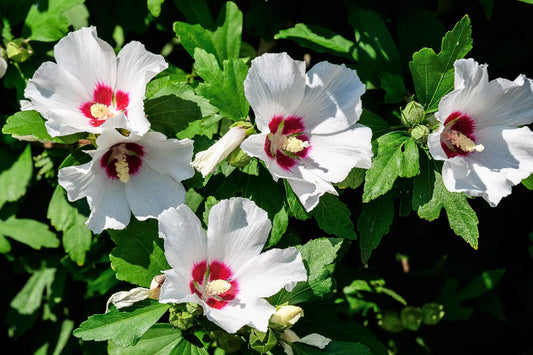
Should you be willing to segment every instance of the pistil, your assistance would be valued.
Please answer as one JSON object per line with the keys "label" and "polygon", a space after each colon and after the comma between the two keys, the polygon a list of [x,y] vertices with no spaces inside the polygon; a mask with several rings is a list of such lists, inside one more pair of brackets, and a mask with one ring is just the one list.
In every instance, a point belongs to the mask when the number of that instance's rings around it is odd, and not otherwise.
{"label": "pistil", "polygon": [[99,103],[94,103],[90,108],[91,115],[95,118],[100,119],[100,120],[107,119],[113,116],[113,114],[109,108],[109,107],[103,104]]}

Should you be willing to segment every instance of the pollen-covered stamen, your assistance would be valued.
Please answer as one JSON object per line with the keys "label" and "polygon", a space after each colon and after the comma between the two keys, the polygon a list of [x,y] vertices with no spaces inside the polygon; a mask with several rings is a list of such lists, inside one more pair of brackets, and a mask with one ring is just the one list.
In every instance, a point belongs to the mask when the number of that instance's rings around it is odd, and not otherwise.
{"label": "pollen-covered stamen", "polygon": [[471,152],[475,151],[480,152],[484,150],[484,146],[481,144],[477,144],[472,140],[462,133],[458,131],[450,130],[445,130],[443,133],[443,138],[451,150],[455,149],[452,147],[456,147],[464,151]]}
{"label": "pollen-covered stamen", "polygon": [[94,103],[90,108],[90,112],[93,117],[100,120],[104,120],[114,116],[114,114],[109,108],[109,107],[103,104],[99,103]]}
{"label": "pollen-covered stamen", "polygon": [[123,146],[118,146],[118,147],[113,148],[118,150],[115,157],[116,157],[115,166],[118,178],[119,178],[121,182],[125,183],[129,181],[130,177],[129,172],[129,166],[127,160],[126,153],[123,148],[119,148]]}
{"label": "pollen-covered stamen", "polygon": [[282,147],[282,149],[288,152],[293,153],[297,153],[303,151],[304,149],[309,147],[309,142],[298,139],[296,136],[290,136],[285,142]]}
{"label": "pollen-covered stamen", "polygon": [[128,182],[131,177],[132,176],[138,173],[142,165],[142,161],[144,154],[144,148],[140,145],[136,143],[119,143],[109,148],[109,149],[102,157],[100,163],[101,167],[106,171],[108,177],[112,179],[117,179],[124,183]]}
{"label": "pollen-covered stamen", "polygon": [[205,294],[209,296],[210,297],[215,297],[224,293],[231,289],[231,283],[225,280],[218,279],[216,280],[211,281],[206,285],[205,290]]}

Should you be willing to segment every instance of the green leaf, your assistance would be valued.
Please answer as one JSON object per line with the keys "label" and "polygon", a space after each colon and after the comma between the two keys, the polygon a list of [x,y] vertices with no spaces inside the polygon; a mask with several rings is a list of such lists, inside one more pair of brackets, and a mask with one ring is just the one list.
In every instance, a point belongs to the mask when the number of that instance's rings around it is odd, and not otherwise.
{"label": "green leaf", "polygon": [[350,217],[351,213],[347,205],[340,201],[339,198],[331,194],[324,194],[320,199],[319,203],[311,212],[315,218],[320,228],[329,234],[332,234],[338,237],[354,240],[357,238],[356,234],[354,230],[355,229]]}
{"label": "green leaf", "polygon": [[296,195],[293,191],[289,184],[287,180],[283,180],[286,194],[287,201],[289,208],[290,215],[300,220],[304,220],[309,219],[311,215],[307,213],[305,209]]}
{"label": "green leaf", "polygon": [[272,229],[267,243],[266,248],[269,248],[275,245],[280,241],[288,226],[289,222],[289,218],[288,213],[284,205],[275,215],[272,221]]}
{"label": "green leaf", "polygon": [[33,171],[33,163],[30,145],[28,144],[19,157],[12,163],[12,154],[0,148],[0,154],[3,158],[0,162],[0,208],[7,202],[11,202],[16,201],[24,195],[31,180]]}
{"label": "green leaf", "polygon": [[301,46],[311,49],[317,52],[324,52],[353,60],[354,57],[355,43],[328,29],[318,26],[309,25],[302,23],[298,23],[293,27],[288,29],[282,30],[274,36],[274,39],[287,39],[295,41]]}
{"label": "green leaf", "polygon": [[363,263],[367,263],[373,250],[377,248],[383,236],[389,233],[390,226],[391,226],[394,219],[394,197],[390,194],[386,194],[386,195],[362,205],[362,209],[358,219],[357,228],[359,232],[359,246],[361,250],[361,258]]}
{"label": "green leaf", "polygon": [[38,0],[30,9],[25,20],[25,25],[23,33],[23,37],[28,37],[35,41],[51,42],[59,40],[67,34],[69,30],[69,26],[73,23],[68,18],[72,19],[71,14],[66,13],[71,9],[81,4],[83,4],[84,0]]}
{"label": "green leaf", "polygon": [[207,52],[201,48],[196,48],[194,54],[195,63],[194,67],[196,71],[205,81],[199,84],[196,90],[198,93],[208,99],[211,104],[219,109],[221,115],[236,121],[242,120],[247,117],[249,110],[249,104],[244,94],[244,81],[248,72],[248,67],[241,59],[231,59],[223,61],[223,70],[221,70],[215,59],[214,55]]}
{"label": "green leaf", "polygon": [[455,233],[460,236],[476,250],[478,245],[479,232],[477,226],[479,222],[476,214],[469,204],[464,194],[451,192],[446,189],[442,180],[442,177],[434,163],[426,158],[421,160],[421,165],[420,174],[413,180],[413,196],[412,205],[420,217],[430,221],[437,219],[442,208],[445,208],[450,226]]}
{"label": "green leaf", "polygon": [[179,10],[186,18],[188,22],[192,24],[197,23],[201,25],[205,28],[210,28],[214,27],[214,20],[209,9],[208,5],[206,0],[174,0],[175,5],[177,6]]}
{"label": "green leaf", "polygon": [[368,80],[376,86],[380,85],[379,77],[386,72],[397,74],[401,73],[401,63],[399,53],[396,45],[384,21],[376,11],[362,9],[352,4],[348,4],[349,10],[348,21],[355,31],[355,37],[356,49],[354,58],[357,63],[358,72],[363,80]]}
{"label": "green leaf", "polygon": [[384,103],[398,103],[403,101],[409,96],[409,92],[407,90],[402,76],[399,74],[384,73],[378,77],[380,77],[380,82],[381,86],[385,92]]}
{"label": "green leaf", "polygon": [[533,0],[516,0],[518,1],[525,2],[523,3],[533,4]]}
{"label": "green leaf", "polygon": [[305,282],[299,282],[295,288],[290,292],[283,289],[271,298],[271,304],[278,305],[285,303],[294,304],[304,302],[314,298],[315,296],[322,297],[331,291],[333,284],[330,272],[326,267],[334,262],[342,245],[343,239],[325,238],[317,238],[306,243],[305,245],[295,247],[301,252],[304,263],[308,272],[308,280]]}
{"label": "green leaf", "polygon": [[335,184],[334,185],[341,189],[352,188],[350,189],[355,189],[359,187],[364,181],[366,172],[366,169],[358,168],[353,168],[347,176],[343,181]]}
{"label": "green leaf", "polygon": [[156,323],[149,329],[145,333],[138,341],[135,345],[124,348],[109,342],[108,349],[110,355],[141,355],[148,354],[169,355],[175,353],[173,350],[179,342],[184,341],[180,330],[173,327],[169,324],[162,324]]}
{"label": "green leaf", "polygon": [[215,31],[211,31],[204,28],[200,24],[193,25],[183,22],[175,22],[173,27],[176,34],[180,39],[182,44],[185,49],[191,56],[195,56],[195,52],[196,48],[201,48],[210,54],[214,55],[220,67],[222,67],[224,61],[230,59],[235,59],[239,58],[241,44],[241,40],[243,17],[242,13],[238,8],[236,4],[232,2],[226,2],[219,15],[217,22],[217,27]]}
{"label": "green leaf", "polygon": [[362,124],[372,129],[372,139],[375,140],[379,137],[387,133],[391,130],[390,124],[385,120],[379,116],[371,112],[366,109],[363,109],[361,117],[358,123]]}
{"label": "green leaf", "polygon": [[121,312],[114,307],[111,307],[109,312],[105,314],[97,314],[90,317],[80,325],[80,327],[73,331],[73,335],[86,341],[89,340],[102,341],[111,340],[116,344],[123,347],[134,345],[153,324],[157,322],[168,309],[171,305],[154,302],[147,306],[141,307],[129,312]]}
{"label": "green leaf", "polygon": [[53,194],[48,207],[47,217],[56,229],[63,232],[63,245],[69,257],[79,265],[83,265],[85,261],[85,256],[91,245],[92,233],[85,223],[88,217],[80,213],[77,208],[68,203],[63,188],[58,185]]}
{"label": "green leaf", "polygon": [[110,255],[111,265],[116,272],[116,277],[121,280],[143,287],[149,287],[153,277],[157,276],[164,270],[171,269],[165,258],[163,247],[163,241],[158,237],[157,226],[157,220],[152,219],[142,222],[132,218],[127,228],[123,230],[109,230],[108,233],[117,246],[112,251]]}
{"label": "green leaf", "polygon": [[528,189],[531,190],[533,190],[533,175],[530,175],[529,177],[522,180],[522,184]]}
{"label": "green leaf", "polygon": [[7,236],[31,247],[31,248],[39,250],[43,247],[50,248],[57,248],[59,245],[59,240],[53,232],[51,232],[46,224],[30,219],[20,219],[13,216],[5,220],[0,220],[0,236]]}
{"label": "green leaf", "polygon": [[371,168],[366,173],[363,197],[363,202],[368,202],[384,194],[392,188],[395,180],[399,177],[413,177],[419,173],[419,157],[417,145],[407,132],[403,131],[394,131],[377,138],[378,148],[377,154],[373,159]]}
{"label": "green leaf", "polygon": [[2,133],[7,134],[11,134],[15,136],[27,136],[32,135],[36,137],[37,139],[51,141],[52,137],[48,133],[45,126],[45,121],[37,111],[31,110],[29,111],[20,111],[9,117],[2,129]]}
{"label": "green leaf", "polygon": [[151,94],[149,98],[145,103],[145,110],[147,117],[151,124],[151,128],[160,132],[170,137],[175,137],[177,133],[187,128],[190,122],[202,119],[204,117],[214,114],[215,108],[204,98],[195,94],[194,90],[187,83],[172,81],[170,77],[162,77],[149,83],[148,88]]}
{"label": "green leaf", "polygon": [[45,290],[50,294],[52,285],[55,277],[56,269],[54,268],[44,268],[44,269],[36,271],[28,280],[24,286],[13,299],[10,304],[11,308],[17,310],[19,314],[26,315],[32,314],[40,308]]}
{"label": "green leaf", "polygon": [[427,112],[433,112],[437,110],[441,98],[453,89],[454,85],[454,64],[456,60],[463,58],[471,50],[473,41],[471,37],[470,17],[466,16],[456,24],[453,30],[446,33],[442,41],[441,50],[438,56],[431,48],[424,48],[413,54],[413,60],[408,64],[412,75],[418,102],[422,104]]}

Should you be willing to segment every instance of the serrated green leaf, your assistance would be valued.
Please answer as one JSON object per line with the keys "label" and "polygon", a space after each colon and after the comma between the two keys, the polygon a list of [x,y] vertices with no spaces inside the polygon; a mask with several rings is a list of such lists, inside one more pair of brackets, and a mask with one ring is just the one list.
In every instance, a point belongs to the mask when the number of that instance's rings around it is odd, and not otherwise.
{"label": "serrated green leaf", "polygon": [[214,25],[214,19],[210,11],[206,0],[174,0],[175,5],[177,6],[179,10],[187,19],[188,23],[195,24],[199,24],[206,28],[211,29]]}
{"label": "serrated green leaf", "polygon": [[454,64],[456,60],[463,58],[471,50],[473,41],[471,37],[470,17],[465,16],[461,21],[457,23],[452,31],[447,32],[442,41],[441,50],[438,56],[432,49],[424,48],[413,54],[413,60],[408,64],[412,75],[418,102],[422,104],[427,112],[433,112],[437,110],[441,98],[453,89],[454,85]]}
{"label": "serrated green leaf", "polygon": [[363,263],[367,263],[373,250],[377,248],[383,236],[389,233],[390,226],[391,226],[394,219],[394,200],[392,194],[387,194],[362,205],[362,209],[357,223],[357,227],[359,234],[359,246],[361,250],[361,258]]}
{"label": "serrated green leaf", "polygon": [[412,138],[404,131],[394,131],[377,138],[378,148],[377,154],[373,159],[371,168],[366,172],[363,199],[364,202],[368,202],[384,194],[392,188],[395,180],[399,177],[413,177],[419,173],[419,161],[418,147]]}
{"label": "serrated green leaf", "polygon": [[109,343],[108,350],[110,355],[143,355],[148,354],[167,355],[174,354],[173,350],[179,342],[184,341],[180,330],[173,327],[169,324],[162,324],[156,323],[149,329],[145,333],[138,341],[135,345],[124,348],[114,344],[115,343]]}
{"label": "serrated green leaf", "polygon": [[48,207],[47,217],[56,229],[63,232],[63,245],[69,257],[79,265],[83,265],[85,261],[85,256],[91,245],[92,233],[85,223],[88,217],[80,213],[77,208],[68,203],[63,189],[58,185],[53,194]]}
{"label": "serrated green leaf", "polygon": [[25,20],[25,27],[23,33],[23,37],[28,37],[35,41],[52,42],[58,40],[63,37],[68,33],[71,22],[72,16],[65,16],[67,11],[75,7],[84,3],[84,0],[38,0],[30,9]]}
{"label": "serrated green leaf", "polygon": [[179,21],[174,23],[174,31],[180,39],[183,46],[188,53],[194,57],[196,48],[202,48],[208,53],[214,55],[220,67],[222,67],[225,60],[239,58],[241,44],[241,40],[243,17],[242,13],[238,8],[236,4],[232,2],[226,2],[220,13],[216,24],[217,28],[213,31],[206,29],[199,24],[193,25]]}
{"label": "serrated green leaf", "polygon": [[413,207],[421,218],[431,221],[438,218],[443,207],[446,211],[450,226],[455,233],[460,236],[476,250],[478,245],[479,232],[477,226],[479,222],[476,214],[469,204],[464,194],[449,192],[445,187],[440,174],[433,162],[430,163],[426,157],[421,162],[420,174],[413,181],[413,199],[412,203]]}
{"label": "serrated green leaf", "polygon": [[114,307],[111,307],[109,312],[104,314],[97,314],[90,317],[79,326],[73,333],[76,337],[86,340],[104,341],[109,340],[120,346],[124,347],[134,345],[153,324],[157,322],[168,309],[171,305],[155,302],[147,306],[141,307],[129,312],[121,312]]}
{"label": "serrated green leaf", "polygon": [[265,248],[269,248],[277,244],[281,239],[281,238],[287,229],[289,222],[289,218],[288,213],[284,205],[275,215],[272,221],[272,229],[267,243]]}
{"label": "serrated green leaf", "polygon": [[343,239],[325,238],[317,238],[306,243],[305,245],[296,247],[300,252],[308,273],[308,278],[307,282],[299,282],[294,289],[290,292],[283,289],[271,298],[271,304],[278,305],[285,303],[294,304],[307,301],[317,296],[322,297],[331,291],[333,285],[333,281],[329,272],[326,267],[334,262],[342,245]]}
{"label": "serrated green leaf", "polygon": [[196,90],[198,93],[208,99],[211,104],[219,109],[221,115],[236,121],[242,120],[247,117],[249,110],[249,104],[244,94],[244,84],[249,68],[241,59],[231,59],[223,61],[223,69],[221,70],[213,55],[200,48],[196,48],[194,54],[195,63],[194,66],[196,71],[205,81],[199,84]]}
{"label": "serrated green leaf", "polygon": [[161,12],[161,6],[164,2],[166,0],[147,0],[147,5],[148,9],[153,16],[158,18]]}
{"label": "serrated green leaf", "polygon": [[18,311],[19,314],[26,315],[33,314],[36,310],[40,308],[45,290],[49,293],[54,280],[57,269],[53,268],[44,268],[44,269],[36,271],[28,280],[22,289],[17,294],[10,303],[10,307]]}
{"label": "serrated green leaf", "polygon": [[319,204],[313,209],[311,213],[315,218],[320,228],[329,234],[332,234],[340,238],[344,238],[354,240],[357,238],[354,226],[351,220],[351,213],[347,205],[340,201],[339,198],[331,194],[324,194],[320,199]]}
{"label": "serrated green leaf", "polygon": [[354,58],[355,43],[328,29],[320,26],[309,25],[302,23],[298,23],[293,27],[288,29],[282,30],[274,36],[274,39],[287,39],[295,41],[301,46],[312,49],[317,52],[324,52],[350,59]]}
{"label": "serrated green leaf", "polygon": [[39,250],[43,247],[50,248],[57,248],[59,245],[59,240],[53,232],[51,232],[46,224],[30,219],[23,219],[12,216],[6,220],[0,220],[0,235],[9,237],[31,247],[31,248]]}
{"label": "serrated green leaf", "polygon": [[288,180],[283,180],[284,184],[287,202],[288,203],[290,215],[300,220],[306,220],[312,216],[307,212],[294,192],[287,181]]}
{"label": "serrated green leaf", "polygon": [[157,225],[157,221],[152,219],[142,222],[132,218],[127,228],[123,230],[109,230],[108,233],[117,246],[112,251],[110,255],[111,265],[116,272],[116,277],[120,280],[126,281],[139,286],[145,287],[149,287],[153,277],[160,275],[162,270],[171,269],[165,258],[162,239],[158,238]]}
{"label": "serrated green leaf", "polygon": [[30,145],[27,145],[26,147],[19,157],[12,163],[10,156],[11,154],[0,149],[0,153],[3,157],[0,163],[0,169],[2,170],[0,173],[0,208],[7,202],[12,202],[17,200],[25,194],[32,177],[33,169],[33,163]]}

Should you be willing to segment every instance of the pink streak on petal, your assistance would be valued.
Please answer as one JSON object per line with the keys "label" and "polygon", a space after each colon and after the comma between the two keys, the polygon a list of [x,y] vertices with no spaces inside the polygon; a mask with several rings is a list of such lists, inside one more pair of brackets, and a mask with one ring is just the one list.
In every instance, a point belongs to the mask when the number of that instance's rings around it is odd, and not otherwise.
{"label": "pink streak on petal", "polygon": [[276,153],[275,159],[279,166],[283,169],[290,172],[291,168],[297,163],[296,159],[295,159],[284,154],[281,150],[277,150]]}
{"label": "pink streak on petal", "polygon": [[302,132],[305,128],[302,118],[295,116],[289,116],[284,119],[283,134],[285,135],[289,135]]}
{"label": "pink streak on petal", "polygon": [[201,261],[203,262],[198,263],[193,266],[192,275],[193,280],[197,282],[199,284],[203,284],[204,278],[205,273],[207,269],[207,262],[205,261]]}
{"label": "pink streak on petal", "polygon": [[115,94],[116,104],[116,110],[119,111],[125,111],[129,104],[129,94],[125,92],[121,91],[117,91]]}
{"label": "pink streak on petal", "polygon": [[283,120],[283,117],[281,116],[274,116],[269,123],[269,128],[270,132],[274,134],[277,132],[279,125]]}

